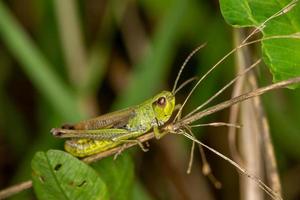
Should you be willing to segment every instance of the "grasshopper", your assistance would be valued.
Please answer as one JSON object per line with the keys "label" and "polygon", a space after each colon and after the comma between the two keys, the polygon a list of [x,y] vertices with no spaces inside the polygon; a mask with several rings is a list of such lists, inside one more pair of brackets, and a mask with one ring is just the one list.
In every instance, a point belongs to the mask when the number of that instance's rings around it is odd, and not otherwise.
{"label": "grasshopper", "polygon": [[161,138],[165,134],[160,132],[159,127],[165,124],[171,116],[175,107],[175,97],[172,92],[166,91],[162,91],[162,92],[140,104],[129,108],[102,115],[98,117],[80,122],[73,125],[66,125],[61,129],[52,129],[52,133],[57,137],[73,138],[65,142],[65,150],[75,156],[79,157],[83,157],[101,152],[127,142],[134,142],[140,145],[143,151],[147,151],[140,141],[135,138],[147,132],[152,128],[157,139]]}
{"label": "grasshopper", "polygon": [[196,78],[192,78],[184,82],[176,89],[179,78],[185,66],[191,57],[206,44],[202,44],[190,53],[181,67],[174,84],[172,92],[170,91],[163,91],[153,97],[138,105],[127,108],[122,110],[109,113],[71,125],[65,125],[60,128],[55,128],[51,130],[52,134],[57,137],[64,138],[72,138],[65,142],[64,148],[69,153],[77,157],[84,157],[105,151],[112,148],[128,142],[133,142],[138,144],[144,152],[147,150],[140,141],[136,138],[146,133],[152,129],[154,132],[156,138],[159,139],[167,133],[165,132],[161,132],[160,127],[164,125],[171,117],[175,109],[175,93],[185,86],[187,84]]}

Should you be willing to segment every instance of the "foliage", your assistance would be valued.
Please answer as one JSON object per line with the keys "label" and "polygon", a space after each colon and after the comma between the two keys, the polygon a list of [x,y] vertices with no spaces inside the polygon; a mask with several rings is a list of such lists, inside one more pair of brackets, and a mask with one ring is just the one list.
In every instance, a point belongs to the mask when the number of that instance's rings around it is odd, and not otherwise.
{"label": "foliage", "polygon": [[[292,77],[296,77],[300,75],[300,41],[298,40],[284,38],[286,39],[280,39],[266,40],[262,42],[262,47],[263,57],[266,64],[272,72],[274,81],[278,81],[285,80]],[[247,26],[258,27],[267,19],[282,9],[286,5],[292,1],[287,0],[273,1],[261,1],[257,0],[253,1],[245,0],[241,1],[237,0],[221,0],[220,3],[223,16],[228,23],[236,27],[243,27]],[[266,23],[260,28],[265,38],[278,35],[286,35],[300,32],[300,21],[298,20],[300,16],[300,5],[298,4],[294,5],[290,11],[290,7],[284,10],[276,17]]]}
{"label": "foliage", "polygon": [[109,199],[107,189],[104,183],[101,179],[99,175],[91,167],[68,154],[64,152],[56,150],[50,150],[47,152],[37,152],[35,156],[32,161],[32,165],[33,173],[32,171],[33,185],[38,199],[45,200],[59,199],[63,200],[74,199],[92,199],[90,200],[97,199]]}

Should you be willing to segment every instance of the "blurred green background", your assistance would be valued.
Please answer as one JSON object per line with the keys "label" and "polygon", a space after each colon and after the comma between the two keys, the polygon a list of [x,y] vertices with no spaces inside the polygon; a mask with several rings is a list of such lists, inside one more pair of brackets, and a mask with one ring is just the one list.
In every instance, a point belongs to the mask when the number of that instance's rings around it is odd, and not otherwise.
{"label": "blurred green background", "polygon": [[[184,71],[181,82],[195,75],[199,76],[204,73],[233,47],[231,27],[224,22],[219,9],[218,1],[190,0],[142,0],[106,1],[92,0],[86,1],[60,0],[35,0],[23,1],[0,1],[0,169],[0,187],[3,188],[15,183],[29,179],[31,175],[30,162],[35,152],[50,149],[63,149],[63,141],[53,138],[50,133],[50,129],[67,122],[73,122],[138,103],[152,96],[163,89],[171,90],[181,64],[190,52],[199,45],[207,41],[207,46],[195,55]],[[130,150],[131,157],[126,152],[119,162],[125,162],[128,169],[121,165],[114,170],[125,175],[131,182],[126,190],[130,190],[131,199],[198,199],[200,194],[204,199],[239,199],[239,194],[234,192],[238,186],[238,174],[229,164],[209,152],[208,159],[216,175],[223,184],[223,188],[217,191],[201,174],[200,159],[197,151],[192,175],[185,175],[191,142],[177,136],[168,136],[160,141],[151,141],[150,152],[144,153],[137,148],[135,152]],[[285,195],[289,199],[300,199],[300,189],[297,183],[300,177],[300,125],[299,121],[300,111],[300,94],[294,90],[285,89],[268,94],[263,97],[268,114]],[[234,77],[235,72],[233,58],[229,58],[198,88],[188,105],[187,111],[199,105]],[[207,144],[228,155],[227,128],[198,128],[196,134]],[[260,66],[258,75],[262,84],[269,84],[272,79],[266,66]],[[228,121],[228,110],[206,118],[201,122]],[[32,190],[17,194],[13,199],[35,199]],[[176,96],[178,102],[182,102],[192,86],[188,86]],[[230,89],[214,103],[230,98],[231,94]],[[112,161],[108,159],[102,168],[110,170]]]}

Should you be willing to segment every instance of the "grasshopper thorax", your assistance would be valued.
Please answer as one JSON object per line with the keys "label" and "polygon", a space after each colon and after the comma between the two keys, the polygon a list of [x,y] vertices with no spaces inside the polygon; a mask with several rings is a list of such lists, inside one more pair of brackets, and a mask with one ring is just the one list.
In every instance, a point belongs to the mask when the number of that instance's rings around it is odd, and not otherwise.
{"label": "grasshopper thorax", "polygon": [[163,124],[164,123],[168,121],[172,114],[175,106],[175,97],[172,93],[172,92],[167,91],[163,91],[155,96],[153,99],[152,105],[155,116],[159,123]]}

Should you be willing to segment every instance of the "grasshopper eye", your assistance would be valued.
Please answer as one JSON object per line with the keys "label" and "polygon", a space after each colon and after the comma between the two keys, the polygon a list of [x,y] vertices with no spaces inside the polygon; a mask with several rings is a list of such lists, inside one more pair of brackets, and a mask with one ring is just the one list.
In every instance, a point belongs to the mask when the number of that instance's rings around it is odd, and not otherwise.
{"label": "grasshopper eye", "polygon": [[155,102],[160,106],[165,106],[166,104],[166,98],[165,97],[162,97],[158,98],[159,99]]}

